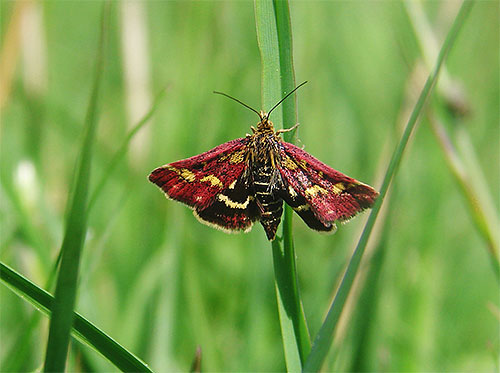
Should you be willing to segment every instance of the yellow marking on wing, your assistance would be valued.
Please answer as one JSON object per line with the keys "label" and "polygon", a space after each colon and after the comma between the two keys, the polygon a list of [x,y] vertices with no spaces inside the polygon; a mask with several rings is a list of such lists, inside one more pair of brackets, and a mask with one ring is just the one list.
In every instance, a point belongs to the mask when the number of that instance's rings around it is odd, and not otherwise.
{"label": "yellow marking on wing", "polygon": [[289,193],[292,198],[294,198],[298,195],[297,194],[293,188],[289,185],[288,190]]}
{"label": "yellow marking on wing", "polygon": [[304,169],[305,169],[307,168],[307,164],[306,160],[303,159],[299,161],[299,166]]}
{"label": "yellow marking on wing", "polygon": [[216,176],[212,175],[208,175],[199,180],[202,182],[208,181],[210,182],[212,186],[217,186],[221,188],[223,188],[223,184],[222,183]]}
{"label": "yellow marking on wing", "polygon": [[308,210],[310,209],[310,205],[306,204],[302,205],[292,208],[294,209],[294,210],[298,212]]}
{"label": "yellow marking on wing", "polygon": [[184,168],[180,170],[180,176],[186,180],[188,182],[194,182],[196,178],[195,174],[189,170]]}
{"label": "yellow marking on wing", "polygon": [[229,189],[234,189],[237,181],[236,179],[229,185]]}
{"label": "yellow marking on wing", "polygon": [[345,189],[346,188],[344,184],[345,183],[340,182],[338,183],[333,185],[332,188],[333,193],[337,194],[341,194]]}
{"label": "yellow marking on wing", "polygon": [[231,200],[228,196],[221,194],[220,193],[217,197],[220,201],[224,202],[228,207],[238,209],[245,209],[247,208],[249,203],[254,199],[253,196],[248,196],[245,202],[241,203],[236,202]]}
{"label": "yellow marking on wing", "polygon": [[177,168],[169,165],[168,164],[165,168],[168,170],[175,172],[175,173],[186,181],[188,182],[192,182],[195,181],[196,177],[194,173],[189,170],[184,168],[180,169]]}
{"label": "yellow marking on wing", "polygon": [[284,167],[290,170],[294,170],[298,168],[297,164],[289,157],[286,157],[283,163]]}
{"label": "yellow marking on wing", "polygon": [[308,188],[305,190],[305,194],[311,197],[314,197],[319,193],[323,194],[327,194],[327,192],[325,189],[320,186],[316,184],[316,185],[313,186]]}

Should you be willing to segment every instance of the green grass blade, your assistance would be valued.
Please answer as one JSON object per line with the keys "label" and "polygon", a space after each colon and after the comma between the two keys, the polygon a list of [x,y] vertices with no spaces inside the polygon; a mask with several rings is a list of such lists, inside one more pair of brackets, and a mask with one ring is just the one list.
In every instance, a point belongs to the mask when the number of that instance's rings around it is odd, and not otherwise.
{"label": "green grass blade", "polygon": [[[292,226],[293,212],[290,206],[285,204],[282,227],[283,227],[283,258],[289,277],[289,282],[292,286],[292,290],[291,299],[294,303],[293,314],[293,319],[296,336],[298,340],[299,352],[301,357],[301,361],[305,361],[311,348],[311,343],[306,320],[299,292],[298,279],[296,268],[296,258],[293,241],[292,232]],[[296,85],[293,64],[293,47],[289,3],[287,0],[274,1],[279,49],[282,96],[294,89]],[[282,102],[283,122],[283,128],[290,128],[298,122],[297,115],[297,104],[296,95]],[[283,133],[285,141],[292,142],[296,130]]]}
{"label": "green grass blade", "polygon": [[[118,368],[123,371],[151,372],[148,366],[101,330],[94,325],[79,314],[74,311],[73,316],[74,317],[72,332],[76,338],[93,348],[107,359]],[[12,290],[21,297],[29,302],[46,315],[50,315],[54,299],[50,294],[33,283],[0,261],[0,279]]]}
{"label": "green grass blade", "polygon": [[433,131],[443,151],[444,156],[448,166],[456,181],[459,188],[466,200],[472,220],[475,224],[478,231],[485,242],[489,258],[496,278],[500,283],[500,263],[498,255],[499,251],[495,228],[499,226],[497,218],[494,213],[488,215],[489,205],[483,202],[489,199],[489,190],[485,188],[478,189],[471,180],[482,179],[481,171],[477,171],[478,175],[474,178],[470,176],[470,170],[464,164],[457,150],[451,140],[444,126],[436,116],[431,113],[429,115],[429,121]]}
{"label": "green grass blade", "polygon": [[[255,11],[257,39],[261,57],[262,72],[261,79],[262,110],[268,110],[277,102],[281,99],[280,61],[276,23],[273,1],[265,0],[260,1],[255,1]],[[273,113],[273,122],[277,128],[282,128],[282,110],[276,110]]]}
{"label": "green grass blade", "polygon": [[149,122],[168,87],[167,85],[157,94],[149,111],[144,116],[129,132],[121,145],[110,161],[106,169],[91,196],[88,207],[88,211],[90,212],[100,194],[119,162],[123,159],[127,152],[130,143],[134,137],[145,124]]}
{"label": "green grass blade", "polygon": [[[295,276],[290,274],[295,268],[293,255],[292,260],[293,264],[292,268],[278,240],[274,240],[272,244],[276,291],[285,359],[288,371],[300,371],[302,365],[301,363],[299,335],[294,325],[299,325],[295,295],[297,294]],[[255,3],[255,13],[258,45],[261,53],[262,75],[262,106],[264,110],[269,110],[281,97],[282,91],[280,73],[280,59],[279,44],[274,3],[270,1],[257,1]],[[273,121],[277,128],[282,128],[282,110],[276,110],[273,114]]]}
{"label": "green grass blade", "polygon": [[[437,110],[428,112],[429,121],[440,145],[451,173],[455,178],[461,192],[466,200],[470,215],[481,237],[485,241],[492,267],[498,281],[500,281],[500,266],[499,255],[500,249],[498,229],[500,222],[494,207],[495,203],[487,184],[479,161],[468,132],[464,125],[462,118],[468,113],[470,105],[463,94],[453,81],[451,77],[443,67],[442,77],[437,91],[445,103]],[[405,2],[407,11],[425,61],[427,66],[431,66],[433,56],[437,55],[437,43],[433,31],[420,3],[416,2]],[[454,136],[457,141],[457,146],[455,146],[446,128],[453,128]]]}
{"label": "green grass blade", "polygon": [[381,275],[383,267],[391,233],[391,223],[393,219],[390,208],[387,206],[392,204],[389,197],[386,201],[386,208],[387,212],[380,236],[379,241],[377,242],[370,260],[365,279],[363,281],[361,292],[354,308],[354,314],[352,321],[352,336],[353,334],[352,349],[353,353],[350,362],[350,366],[346,370],[352,372],[368,372],[376,368],[369,365],[375,349],[371,340],[377,321],[377,313],[379,303],[381,299],[379,295],[381,290]]}
{"label": "green grass blade", "polygon": [[110,3],[104,3],[95,75],[90,101],[84,126],[84,134],[75,175],[74,191],[70,197],[68,205],[69,209],[66,218],[66,226],[61,250],[62,254],[61,263],[56,284],[55,295],[52,305],[52,310],[47,347],[44,366],[44,371],[64,371],[65,368],[71,329],[73,322],[73,311],[76,299],[77,284],[81,252],[85,237],[87,222],[87,198],[90,181],[91,162],[97,124],[99,93],[102,74],[103,70],[105,43],[109,21]]}
{"label": "green grass blade", "polygon": [[393,155],[384,178],[380,191],[380,195],[373,208],[354,253],[350,261],[339,288],[325,320],[315,339],[309,356],[304,367],[305,372],[315,372],[319,371],[329,350],[338,321],[348,295],[356,275],[362,256],[381,206],[394,175],[398,168],[401,161],[402,155],[424,105],[436,82],[440,69],[454,42],[456,37],[472,7],[473,1],[464,1],[441,49],[435,66],[428,78],[410,117],[402,137]]}

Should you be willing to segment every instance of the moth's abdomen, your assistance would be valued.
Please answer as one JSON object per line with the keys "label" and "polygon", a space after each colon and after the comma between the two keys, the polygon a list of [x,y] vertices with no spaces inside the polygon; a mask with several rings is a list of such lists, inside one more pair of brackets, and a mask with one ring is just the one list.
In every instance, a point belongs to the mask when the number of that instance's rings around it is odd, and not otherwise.
{"label": "moth's abdomen", "polygon": [[275,181],[274,173],[275,169],[269,166],[256,166],[252,171],[254,191],[261,214],[260,221],[264,228],[268,239],[272,241],[275,237],[277,228],[280,222],[283,211],[283,200],[278,194],[277,188],[273,184]]}

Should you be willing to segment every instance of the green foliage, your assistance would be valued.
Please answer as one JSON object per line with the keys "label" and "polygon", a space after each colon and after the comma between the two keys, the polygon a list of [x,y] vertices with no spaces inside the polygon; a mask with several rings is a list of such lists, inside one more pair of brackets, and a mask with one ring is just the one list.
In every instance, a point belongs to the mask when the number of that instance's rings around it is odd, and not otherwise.
{"label": "green foliage", "polygon": [[[227,235],[198,223],[187,208],[165,198],[146,178],[150,170],[165,163],[194,155],[244,134],[257,122],[255,114],[210,92],[224,91],[258,108],[261,85],[261,58],[255,30],[255,10],[252,2],[122,2],[113,5],[99,103],[99,125],[95,138],[89,194],[93,202],[81,256],[75,310],[111,338],[157,371],[187,371],[201,348],[201,371],[284,371],[285,363],[274,284],[273,253],[259,225],[248,234]],[[498,325],[498,286],[489,249],[496,237],[484,238],[440,143],[428,117],[449,108],[440,88],[426,106],[393,183],[389,208],[378,220],[391,222],[381,233],[372,235],[375,248],[383,248],[383,256],[368,248],[359,266],[360,281],[355,283],[323,367],[325,371],[354,369],[377,371],[494,371],[499,352]],[[0,260],[39,286],[47,283],[63,240],[66,202],[83,136],[83,121],[93,80],[101,10],[100,2],[36,2],[33,13],[41,22],[21,23],[14,15],[33,2],[1,2],[0,7],[1,41],[0,65],[14,60],[10,90],[1,105],[0,168]],[[297,144],[332,167],[379,188],[379,177],[400,137],[398,128],[407,121],[430,70],[416,73],[423,54],[419,37],[402,2],[290,2],[294,66],[297,82],[310,81],[297,92],[297,113],[286,106],[272,114],[274,123],[287,128],[299,121]],[[446,62],[447,75],[460,85],[470,109],[469,114],[454,114],[443,124],[474,189],[479,171],[487,188],[475,189],[499,218],[498,188],[499,48],[498,1],[476,2]],[[318,333],[368,214],[341,226],[335,235],[327,236],[310,231],[297,216],[293,217],[293,235],[300,295],[312,337]],[[2,284],[0,288],[0,370],[32,371],[43,366],[49,320]],[[456,2],[423,2],[423,12],[440,46],[458,11]],[[118,369],[83,343],[71,343],[67,371],[110,371]],[[14,42],[19,48],[4,48],[17,24],[31,25],[37,29]],[[282,79],[262,103],[274,102],[289,88]],[[146,41],[130,56],[124,46],[143,35]],[[136,134],[132,128],[154,107],[154,115]],[[464,131],[475,154],[475,163],[464,152]],[[165,96],[157,105],[152,101],[155,94],[168,85]],[[8,356],[11,351],[26,351],[25,355]],[[40,47],[28,49],[30,41]]]}
{"label": "green foliage", "polygon": [[[77,338],[91,346],[105,357],[117,367],[123,371],[150,372],[152,371],[141,361],[79,314],[76,313],[71,315],[74,320],[72,332]],[[54,302],[54,298],[44,290],[39,288],[28,280],[20,275],[10,268],[2,263],[0,263],[0,277],[4,283],[12,289],[16,293],[27,300],[44,313],[50,315]]]}

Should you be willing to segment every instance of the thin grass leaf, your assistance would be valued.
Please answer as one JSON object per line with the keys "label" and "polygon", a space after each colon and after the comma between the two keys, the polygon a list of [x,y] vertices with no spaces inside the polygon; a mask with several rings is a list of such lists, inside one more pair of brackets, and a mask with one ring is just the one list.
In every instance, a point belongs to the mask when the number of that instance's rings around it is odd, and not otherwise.
{"label": "thin grass leaf", "polygon": [[[73,311],[73,323],[72,334],[83,343],[87,344],[107,359],[118,368],[123,371],[151,372],[148,366],[105,333],[79,314]],[[16,294],[33,305],[40,311],[46,315],[50,315],[54,299],[49,293],[39,287],[0,261],[0,279]]]}
{"label": "thin grass leaf", "polygon": [[[431,112],[428,117],[431,126],[445,157],[447,164],[455,179],[460,190],[467,201],[471,217],[482,238],[485,240],[490,260],[496,278],[500,283],[500,264],[498,256],[498,247],[494,232],[492,228],[491,220],[487,218],[486,210],[482,207],[486,206],[480,202],[484,200],[483,199],[473,183],[467,169],[463,163],[444,126],[435,115]],[[494,222],[498,219],[492,218]]]}
{"label": "thin grass leaf", "polygon": [[[294,295],[297,294],[295,276],[290,274],[295,268],[293,255],[291,267],[277,238],[272,243],[273,259],[275,274],[275,282],[280,322],[287,371],[300,371],[301,367],[300,344],[300,339],[295,326],[300,324],[296,310],[297,306]],[[281,97],[280,58],[278,37],[274,4],[268,0],[261,1],[255,0],[255,13],[257,36],[258,43],[261,55],[262,75],[262,108],[269,110]],[[282,110],[276,110],[273,120],[277,128],[282,128]],[[288,240],[291,242],[288,231]]]}
{"label": "thin grass leaf", "polygon": [[[297,337],[301,361],[304,362],[311,348],[311,343],[307,323],[300,296],[297,272],[296,267],[295,252],[292,233],[292,227],[293,211],[291,207],[285,204],[282,227],[283,227],[283,255],[282,259],[286,267],[292,289],[291,299],[294,303],[293,314],[294,329]],[[288,0],[274,0],[274,4],[278,37],[282,96],[294,89],[296,85],[293,64],[293,47],[289,4]],[[283,128],[289,128],[293,126],[298,122],[297,113],[297,97],[295,94],[294,97],[290,98],[282,103],[283,121]],[[293,142],[294,137],[296,130],[284,133],[284,139],[289,142]]]}
{"label": "thin grass leaf", "polygon": [[[352,343],[353,354],[350,363],[350,368],[345,370],[352,372],[368,372],[376,369],[375,366],[370,366],[371,359],[374,353],[374,348],[373,343],[371,343],[373,331],[377,321],[377,316],[378,304],[380,300],[381,274],[383,266],[391,232],[391,223],[393,220],[391,210],[387,209],[388,213],[385,220],[379,240],[377,243],[370,261],[368,270],[362,286],[362,290],[356,303],[352,334],[354,337]],[[384,206],[392,205],[391,201]]]}
{"label": "thin grass leaf", "polygon": [[[462,118],[469,113],[469,105],[459,85],[455,83],[447,72],[444,66],[437,92],[445,101],[440,109],[429,113],[429,120],[433,131],[437,138],[446,160],[448,167],[455,178],[461,192],[466,200],[470,215],[481,237],[485,241],[492,267],[498,281],[500,281],[499,240],[498,228],[500,224],[499,219],[494,207],[493,198],[485,180],[484,174],[467,130],[464,126]],[[419,2],[404,2],[427,67],[432,65],[432,56],[437,55],[437,45],[436,38],[432,29]],[[452,128],[458,145],[454,145],[446,128]]]}
{"label": "thin grass leaf", "polygon": [[441,49],[435,66],[428,78],[410,117],[402,137],[394,153],[384,178],[380,191],[380,196],[377,200],[371,212],[357,246],[347,268],[339,288],[325,320],[315,339],[309,356],[304,366],[304,372],[315,372],[319,371],[325,359],[332,342],[334,333],[341,313],[359,267],[360,262],[384,198],[401,161],[402,155],[424,105],[436,82],[440,69],[456,39],[457,35],[470,11],[473,3],[472,1],[464,1]]}
{"label": "thin grass leaf", "polygon": [[61,250],[62,256],[56,286],[49,329],[49,334],[44,366],[44,371],[51,372],[65,370],[70,334],[74,316],[73,311],[76,299],[77,285],[81,251],[84,243],[87,224],[87,198],[90,182],[91,162],[97,124],[99,94],[104,61],[105,42],[109,23],[110,3],[104,3],[99,44],[94,78],[94,82],[84,126],[84,132],[83,141],[76,170],[74,189],[68,204],[69,208],[66,217],[66,226]]}

